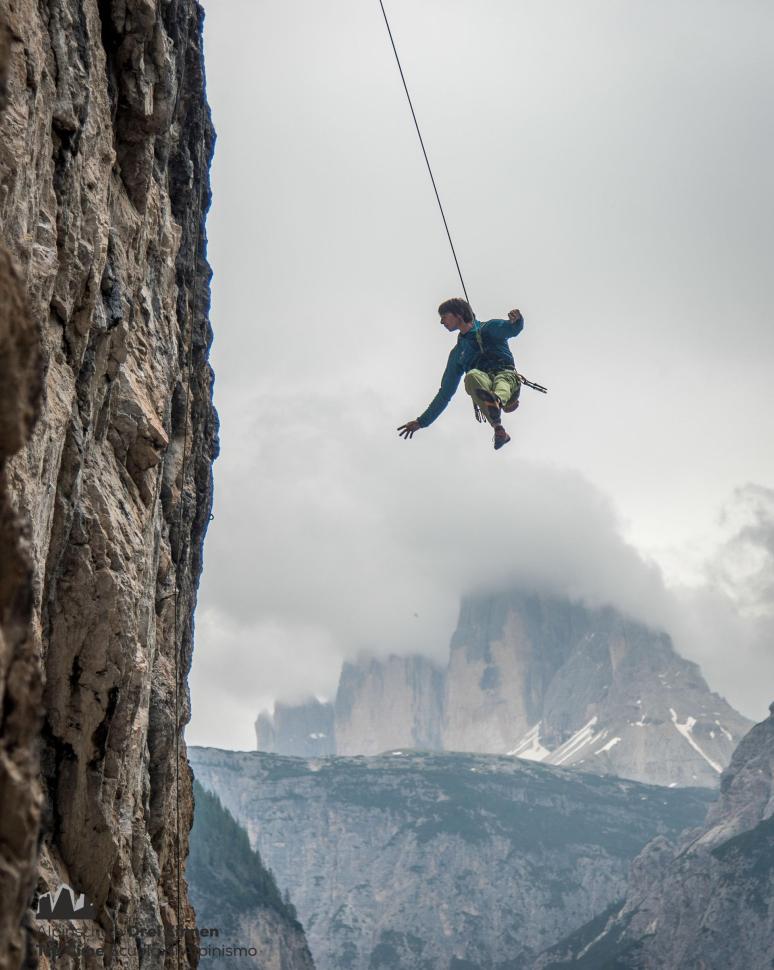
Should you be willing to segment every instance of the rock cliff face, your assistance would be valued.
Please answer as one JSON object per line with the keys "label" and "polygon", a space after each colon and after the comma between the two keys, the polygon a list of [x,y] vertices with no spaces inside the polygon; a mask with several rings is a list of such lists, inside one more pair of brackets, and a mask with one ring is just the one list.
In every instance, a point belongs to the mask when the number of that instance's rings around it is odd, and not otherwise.
{"label": "rock cliff face", "polygon": [[[343,666],[335,707],[336,754],[373,754],[397,748],[512,754],[519,757],[658,784],[714,787],[736,744],[752,724],[708,688],[696,665],[677,655],[668,636],[629,620],[611,609],[591,609],[570,601],[516,591],[491,597],[470,596],[463,601],[445,672],[436,670],[429,661],[414,657],[363,660]],[[272,737],[263,735],[258,747],[282,754],[293,754],[280,730]]]}
{"label": "rock cliff face", "polygon": [[525,968],[538,951],[622,895],[630,861],[654,832],[672,836],[703,817],[712,795],[704,790],[670,790],[543,766],[504,757],[457,754],[396,754],[370,758],[294,759],[253,752],[230,752],[196,747],[188,751],[198,780],[214,792],[247,830],[252,843],[294,901],[319,970],[499,970]]}
{"label": "rock cliff face", "polygon": [[505,752],[554,764],[613,774],[654,784],[715,786],[739,739],[752,726],[723,699],[710,691],[697,666],[677,655],[668,636],[625,618],[612,609],[591,610],[579,604],[516,592],[484,599],[472,597],[464,602],[452,641],[444,711],[443,748]]}
{"label": "rock cliff face", "polygon": [[[0,967],[15,967],[48,935],[67,945],[73,923],[41,921],[30,908],[19,931],[21,913],[42,894],[67,883],[93,903],[98,917],[89,923],[91,955],[82,952],[73,965],[139,967],[144,940],[156,944],[195,922],[177,866],[185,860],[192,812],[190,776],[181,732],[190,715],[186,678],[191,659],[194,605],[211,502],[211,464],[217,452],[217,424],[211,401],[209,286],[204,220],[209,203],[208,172],[214,138],[205,97],[201,42],[202,10],[193,0],[0,0],[0,34],[5,28],[7,61],[0,119],[0,397],[3,462],[0,492],[3,538],[0,792],[3,799],[2,837],[4,906],[0,921]],[[195,964],[192,947],[185,949],[183,964]],[[164,959],[170,968],[178,963],[171,948]]]}
{"label": "rock cliff face", "polygon": [[540,969],[614,967],[624,970],[769,970],[774,964],[774,703],[769,718],[752,729],[741,742],[722,778],[719,800],[710,807],[704,827],[687,835],[674,846],[662,836],[648,845],[633,864],[626,901],[539,959]]}
{"label": "rock cliff face", "polygon": [[335,702],[336,753],[343,755],[370,755],[402,747],[435,750],[440,747],[440,721],[443,698],[443,674],[424,658],[391,656],[385,660],[364,660],[343,665]]}
{"label": "rock cliff face", "polygon": [[363,656],[355,662],[344,662],[334,704],[312,699],[300,704],[277,703],[273,715],[263,711],[255,721],[257,750],[291,756],[310,757],[334,755],[371,755],[402,747],[440,751],[444,673],[425,658],[417,656],[399,657],[394,655],[382,660]]}
{"label": "rock cliff face", "polygon": [[[8,461],[27,443],[40,410],[42,389],[42,356],[37,329],[30,310],[23,276],[5,245],[0,239],[0,726],[0,901],[0,968],[15,968],[21,959],[24,941],[19,927],[34,883],[41,798],[38,761],[35,743],[40,724],[39,710],[42,685],[39,662],[31,627],[33,611],[31,588],[33,566],[27,525],[14,509],[8,474]],[[7,105],[7,73],[10,38],[0,21],[0,125]]]}

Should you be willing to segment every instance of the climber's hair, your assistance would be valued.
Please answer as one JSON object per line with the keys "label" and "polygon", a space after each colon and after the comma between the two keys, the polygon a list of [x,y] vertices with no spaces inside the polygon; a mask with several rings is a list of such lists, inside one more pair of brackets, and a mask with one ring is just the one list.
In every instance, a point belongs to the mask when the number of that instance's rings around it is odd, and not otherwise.
{"label": "climber's hair", "polygon": [[474,321],[474,314],[470,305],[467,301],[461,298],[452,298],[441,303],[438,309],[439,317],[447,313],[452,313],[460,317],[467,323]]}

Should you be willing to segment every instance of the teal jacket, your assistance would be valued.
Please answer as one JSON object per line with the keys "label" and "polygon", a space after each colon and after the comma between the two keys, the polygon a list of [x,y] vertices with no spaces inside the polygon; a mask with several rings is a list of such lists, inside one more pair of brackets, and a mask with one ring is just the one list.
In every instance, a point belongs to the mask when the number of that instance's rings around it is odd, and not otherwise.
{"label": "teal jacket", "polygon": [[508,346],[508,340],[522,332],[525,320],[521,317],[514,323],[509,319],[497,319],[481,322],[474,320],[474,327],[465,334],[460,334],[449,356],[439,390],[428,407],[416,420],[422,428],[429,426],[445,409],[458,387],[463,374],[475,368],[491,372],[508,369],[515,369],[514,359]]}

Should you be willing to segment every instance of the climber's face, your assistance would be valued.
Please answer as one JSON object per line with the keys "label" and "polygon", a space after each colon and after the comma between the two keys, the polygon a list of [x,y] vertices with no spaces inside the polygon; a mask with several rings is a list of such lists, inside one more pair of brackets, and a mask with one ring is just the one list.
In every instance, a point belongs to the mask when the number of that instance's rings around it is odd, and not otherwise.
{"label": "climber's face", "polygon": [[440,322],[449,332],[458,331],[463,324],[464,326],[464,321],[462,317],[450,312],[440,315]]}

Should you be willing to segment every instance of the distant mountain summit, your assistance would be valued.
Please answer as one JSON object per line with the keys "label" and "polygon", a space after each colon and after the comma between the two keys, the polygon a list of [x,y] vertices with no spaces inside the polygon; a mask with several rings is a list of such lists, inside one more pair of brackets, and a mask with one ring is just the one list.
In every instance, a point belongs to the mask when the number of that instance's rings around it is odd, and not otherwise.
{"label": "distant mountain summit", "polygon": [[[371,755],[399,748],[503,754],[668,786],[716,786],[738,742],[752,724],[706,685],[697,665],[677,655],[668,635],[629,619],[612,608],[592,609],[565,599],[513,590],[502,594],[464,597],[444,670],[422,657],[365,658],[343,666],[335,704],[278,705],[269,731],[265,714],[257,722],[258,749],[274,753],[310,756],[326,754]],[[302,722],[307,741],[300,745],[298,726]],[[324,748],[314,737],[325,734]]]}
{"label": "distant mountain summit", "polygon": [[697,665],[677,655],[668,635],[626,618],[612,608],[593,609],[564,600],[512,592],[506,595],[465,600],[452,642],[446,679],[443,748],[501,752],[548,763],[664,785],[699,785],[715,787],[739,740],[752,725],[722,698],[710,691]]}

